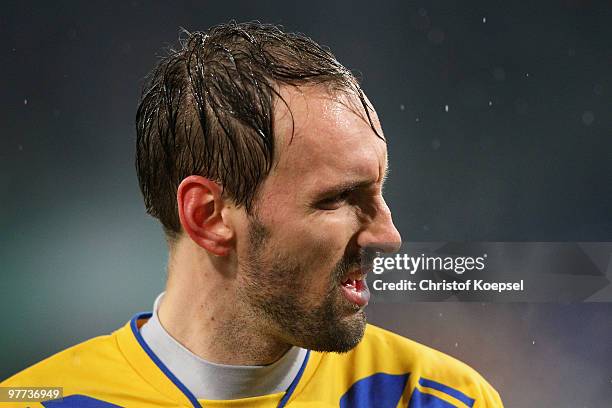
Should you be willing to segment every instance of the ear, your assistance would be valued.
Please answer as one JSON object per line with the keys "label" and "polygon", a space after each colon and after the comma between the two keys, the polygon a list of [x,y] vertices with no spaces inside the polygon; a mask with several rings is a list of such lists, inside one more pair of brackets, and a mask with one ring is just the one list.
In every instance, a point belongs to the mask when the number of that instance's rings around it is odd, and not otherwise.
{"label": "ear", "polygon": [[194,242],[211,253],[220,256],[226,256],[230,251],[232,246],[233,230],[227,223],[222,214],[222,210],[225,204],[222,195],[221,187],[215,182],[201,176],[191,175],[182,180],[177,190],[177,200],[179,216],[182,227]]}

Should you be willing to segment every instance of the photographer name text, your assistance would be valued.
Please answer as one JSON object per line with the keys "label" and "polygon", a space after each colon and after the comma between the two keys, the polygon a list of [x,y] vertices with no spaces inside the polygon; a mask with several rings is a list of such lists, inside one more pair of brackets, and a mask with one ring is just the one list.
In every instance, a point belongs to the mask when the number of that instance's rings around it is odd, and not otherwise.
{"label": "photographer name text", "polygon": [[444,280],[440,281],[428,280],[423,280],[415,281],[407,279],[403,279],[395,282],[385,282],[382,280],[378,279],[373,282],[373,289],[377,291],[451,291],[455,292],[468,291],[491,291],[495,292],[524,291],[524,280],[513,282],[489,282],[479,279],[461,281],[448,281]]}

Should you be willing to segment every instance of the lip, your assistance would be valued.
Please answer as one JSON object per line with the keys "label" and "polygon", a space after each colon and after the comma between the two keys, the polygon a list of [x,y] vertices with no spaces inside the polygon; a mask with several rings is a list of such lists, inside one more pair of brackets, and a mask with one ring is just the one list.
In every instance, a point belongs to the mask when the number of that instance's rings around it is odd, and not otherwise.
{"label": "lip", "polygon": [[[360,308],[365,306],[368,304],[370,297],[370,292],[367,283],[366,277],[367,273],[363,274],[360,270],[357,274],[348,274],[349,277],[341,282],[340,285],[341,290],[345,298],[350,302],[360,307]],[[350,276],[357,276],[361,278],[359,280],[351,279]],[[348,280],[352,281],[347,284],[343,283]]]}

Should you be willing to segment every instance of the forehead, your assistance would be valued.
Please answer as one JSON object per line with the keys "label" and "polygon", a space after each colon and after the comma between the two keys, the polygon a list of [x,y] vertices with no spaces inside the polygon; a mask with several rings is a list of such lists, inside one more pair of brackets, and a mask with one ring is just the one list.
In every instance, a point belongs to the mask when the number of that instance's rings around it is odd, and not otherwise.
{"label": "forehead", "polygon": [[[320,86],[298,87],[282,87],[279,93],[287,104],[278,99],[275,108],[275,133],[277,137],[276,145],[278,161],[270,176],[271,182],[289,179],[294,182],[298,179],[301,187],[307,187],[314,183],[328,183],[350,181],[356,178],[376,181],[382,177],[386,169],[387,154],[386,143],[375,134],[371,127],[358,96],[348,91],[331,93],[325,88]],[[370,110],[370,116],[378,133],[382,137],[382,130],[375,111]]]}

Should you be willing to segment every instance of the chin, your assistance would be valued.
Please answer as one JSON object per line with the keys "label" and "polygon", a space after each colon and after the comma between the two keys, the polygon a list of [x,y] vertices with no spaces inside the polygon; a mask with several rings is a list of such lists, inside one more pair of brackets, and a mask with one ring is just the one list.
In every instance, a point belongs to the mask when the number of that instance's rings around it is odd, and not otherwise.
{"label": "chin", "polygon": [[366,317],[365,313],[362,309],[352,313],[348,316],[342,317],[333,323],[327,322],[317,334],[317,338],[313,338],[304,347],[314,351],[325,352],[345,353],[357,346],[364,336],[366,324]]}

